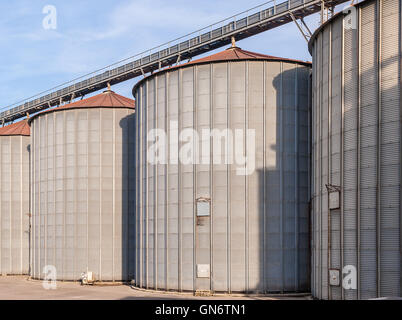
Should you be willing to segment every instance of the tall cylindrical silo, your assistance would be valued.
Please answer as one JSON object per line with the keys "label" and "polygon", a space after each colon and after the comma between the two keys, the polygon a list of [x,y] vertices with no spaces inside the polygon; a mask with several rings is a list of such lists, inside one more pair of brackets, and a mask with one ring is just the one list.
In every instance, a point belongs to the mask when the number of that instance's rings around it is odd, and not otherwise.
{"label": "tall cylindrical silo", "polygon": [[133,276],[133,248],[134,242],[131,235],[134,219],[134,200],[131,196],[134,192],[134,163],[133,159],[134,142],[133,137],[134,101],[108,90],[96,96],[42,112],[33,116],[29,121],[32,135],[31,175],[32,221],[32,277],[40,279],[45,278],[45,272],[56,272],[56,280],[80,280],[82,273],[91,271],[96,281],[114,281],[131,280]]}
{"label": "tall cylindrical silo", "polygon": [[29,270],[29,160],[30,130],[26,120],[0,128],[0,275],[7,275],[28,274]]}
{"label": "tall cylindrical silo", "polygon": [[323,299],[365,299],[388,296],[401,296],[401,100],[401,5],[399,0],[367,0],[338,14],[316,31],[309,44],[313,59],[313,100],[312,104],[313,124],[312,216],[313,222],[312,292],[314,296]]}
{"label": "tall cylindrical silo", "polygon": [[[140,81],[132,90],[137,103],[136,116],[136,258],[135,281],[138,287],[163,290],[225,292],[304,292],[309,290],[308,192],[309,142],[309,86],[310,64],[250,52],[234,47],[211,56],[159,72]],[[233,159],[240,155],[248,156],[244,162]]]}

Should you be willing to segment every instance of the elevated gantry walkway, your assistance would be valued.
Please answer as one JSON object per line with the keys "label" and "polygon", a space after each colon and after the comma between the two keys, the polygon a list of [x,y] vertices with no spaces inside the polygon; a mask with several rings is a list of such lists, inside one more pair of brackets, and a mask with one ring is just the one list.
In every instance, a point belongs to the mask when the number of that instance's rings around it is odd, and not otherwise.
{"label": "elevated gantry walkway", "polygon": [[[178,39],[157,47],[94,72],[90,74],[44,92],[19,105],[16,104],[3,109],[9,109],[0,113],[0,124],[4,124],[48,108],[50,108],[100,90],[110,85],[116,84],[179,62],[221,47],[230,44],[233,36],[237,41],[294,21],[307,40],[311,33],[304,21],[303,18],[314,13],[321,12],[321,22],[323,22],[333,10],[335,6],[348,1],[349,0],[290,0],[276,4],[276,0],[273,0],[265,4],[254,8]],[[83,80],[86,76],[92,76]]]}

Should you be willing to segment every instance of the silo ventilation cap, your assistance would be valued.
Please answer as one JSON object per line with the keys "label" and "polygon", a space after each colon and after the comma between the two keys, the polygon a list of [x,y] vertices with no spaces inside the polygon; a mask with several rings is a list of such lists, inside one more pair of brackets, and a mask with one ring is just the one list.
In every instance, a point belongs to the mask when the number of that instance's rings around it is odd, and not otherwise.
{"label": "silo ventilation cap", "polygon": [[103,93],[113,93],[115,92],[111,90],[111,86],[109,82],[107,84],[107,88],[104,92],[103,90]]}

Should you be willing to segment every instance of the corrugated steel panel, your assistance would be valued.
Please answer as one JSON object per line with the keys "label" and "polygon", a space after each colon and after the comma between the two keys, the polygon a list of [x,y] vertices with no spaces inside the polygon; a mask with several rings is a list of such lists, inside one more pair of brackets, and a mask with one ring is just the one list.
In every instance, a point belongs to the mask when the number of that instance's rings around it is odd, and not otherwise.
{"label": "corrugated steel panel", "polygon": [[11,275],[28,274],[29,270],[29,149],[30,138],[28,129],[28,136],[24,135],[26,130],[24,120],[18,126],[10,125],[11,128],[4,127],[0,129],[0,275]]}
{"label": "corrugated steel panel", "polygon": [[360,218],[360,268],[361,272],[359,276],[360,280],[360,299],[376,298],[376,270],[377,266],[376,233],[376,219],[377,197],[376,191],[377,173],[377,142],[378,138],[377,131],[378,116],[377,97],[377,81],[378,76],[377,63],[378,54],[376,45],[377,41],[377,33],[375,21],[376,8],[372,3],[361,8],[361,28],[360,35],[361,49],[360,102],[361,106],[360,113],[360,163],[360,182],[361,186],[360,193],[360,205],[361,209]]}
{"label": "corrugated steel panel", "polygon": [[[185,291],[208,290],[219,292],[296,292],[308,290],[308,237],[307,200],[308,138],[303,131],[308,129],[308,96],[305,91],[309,75],[309,68],[299,64],[258,60],[187,65],[183,68],[177,68],[147,78],[134,89],[139,111],[137,115],[137,148],[142,168],[137,173],[137,190],[141,190],[137,203],[137,237],[146,240],[153,239],[152,248],[161,248],[156,261],[150,247],[140,254],[146,267],[136,269],[136,282],[138,286],[156,289]],[[214,153],[208,158],[209,164],[182,164],[177,158],[179,151],[174,149],[172,160],[178,164],[154,165],[145,162],[147,135],[151,128],[168,129],[176,136],[182,129],[195,129],[199,134],[204,129],[255,129],[256,136],[255,172],[247,177],[236,174],[237,164],[216,164],[213,159]],[[210,216],[197,218],[197,198],[210,198]],[[150,213],[155,199],[158,199],[158,236],[155,236],[153,217]],[[210,265],[211,277],[197,277],[197,268],[201,265]],[[214,149],[214,140],[209,137],[210,147]],[[149,94],[155,95],[154,86],[157,90],[156,98],[151,98]],[[155,104],[159,110],[155,120]],[[147,180],[143,179],[139,174],[147,174]],[[177,132],[174,127],[177,120]],[[155,185],[156,171],[158,178]]]}
{"label": "corrugated steel panel", "polygon": [[400,118],[400,85],[399,73],[394,71],[400,70],[400,46],[395,45],[400,43],[400,23],[395,23],[400,20],[400,1],[390,0],[381,2],[379,21],[380,25],[381,48],[380,64],[380,81],[381,129],[380,135],[382,147],[380,153],[381,172],[380,179],[381,184],[380,201],[381,206],[380,227],[380,292],[380,296],[400,295],[400,270],[401,266],[400,253],[400,237],[401,233],[399,221],[400,217],[400,166],[401,162],[400,155],[400,145],[401,131],[399,118]]}
{"label": "corrugated steel panel", "polygon": [[133,108],[124,107],[67,109],[60,112],[49,112],[36,117],[32,121],[32,189],[32,277],[38,279],[44,278],[44,267],[48,265],[56,266],[57,280],[79,280],[83,272],[92,271],[96,280],[105,281],[131,280],[133,276],[134,258],[132,254],[133,237],[132,232],[134,213],[132,194],[133,188],[130,184],[130,179],[134,181],[133,161],[134,139],[130,137],[132,133],[133,117]]}
{"label": "corrugated steel panel", "polygon": [[[401,231],[400,208],[400,181],[401,177],[400,164],[401,129],[400,124],[400,2],[396,0],[379,1],[371,0],[357,5],[359,21],[356,29],[342,28],[342,16],[338,15],[317,33],[311,44],[314,65],[313,74],[313,87],[313,125],[320,130],[314,132],[320,136],[313,139],[313,195],[317,196],[324,189],[316,184],[328,179],[324,164],[328,161],[325,149],[329,137],[331,154],[330,162],[331,178],[338,182],[333,184],[342,186],[343,197],[339,218],[337,209],[330,212],[331,233],[331,268],[353,265],[358,269],[358,290],[343,289],[343,296],[339,287],[331,286],[331,299],[366,299],[381,296],[400,296],[401,282],[400,235]],[[326,241],[316,237],[326,233],[326,224],[313,222],[313,257],[320,259]],[[315,275],[313,279],[313,296],[326,299],[327,281]],[[327,137],[325,123],[326,108],[331,108],[331,134]],[[326,213],[321,206],[318,212],[316,204],[313,208],[313,220],[320,221]],[[331,52],[330,68],[331,72],[329,82],[325,80],[327,64],[326,55]],[[338,260],[338,241],[343,258]],[[332,41],[328,42],[325,37],[331,31]],[[329,92],[331,97],[327,99],[327,86],[331,86]],[[343,102],[344,115],[340,111]],[[341,166],[336,163],[343,158]],[[343,235],[342,239],[337,238],[339,234]],[[343,181],[337,180],[343,175]],[[316,264],[316,270],[321,266]],[[340,136],[343,140],[338,143]]]}

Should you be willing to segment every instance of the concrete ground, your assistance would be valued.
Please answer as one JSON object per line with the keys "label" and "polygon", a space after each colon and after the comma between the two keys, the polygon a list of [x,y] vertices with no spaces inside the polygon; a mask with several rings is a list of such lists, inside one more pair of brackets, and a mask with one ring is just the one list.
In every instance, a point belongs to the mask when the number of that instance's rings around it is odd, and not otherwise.
{"label": "concrete ground", "polygon": [[34,280],[29,280],[27,276],[0,276],[0,300],[88,300],[164,300],[187,299],[205,299],[210,300],[219,299],[242,300],[268,300],[311,299],[307,296],[296,296],[292,297],[286,296],[252,296],[230,295],[217,295],[209,297],[196,297],[191,294],[187,294],[156,292],[135,289],[129,285],[103,286],[98,285],[90,286],[82,286],[78,283],[68,282],[57,282],[57,288],[53,290],[44,289],[42,285],[42,281]]}

